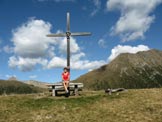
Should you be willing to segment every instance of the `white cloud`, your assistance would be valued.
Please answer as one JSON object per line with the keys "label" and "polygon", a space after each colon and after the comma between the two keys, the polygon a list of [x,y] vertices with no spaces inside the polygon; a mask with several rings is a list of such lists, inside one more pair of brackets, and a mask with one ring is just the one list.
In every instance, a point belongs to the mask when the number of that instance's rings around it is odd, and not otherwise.
{"label": "white cloud", "polygon": [[3,47],[3,51],[7,53],[13,53],[14,51],[13,47],[11,47],[7,45]]}
{"label": "white cloud", "polygon": [[104,39],[100,39],[98,42],[98,45],[103,48],[106,48],[106,41]]}
{"label": "white cloud", "polygon": [[149,49],[149,47],[144,45],[132,46],[127,45],[121,46],[123,45],[119,45],[115,46],[111,51],[111,55],[108,57],[108,61],[111,61],[116,58],[119,54],[124,53],[133,53],[134,54],[140,51],[148,51]]}
{"label": "white cloud", "polygon": [[17,66],[19,70],[24,71],[24,72],[33,70],[37,64],[39,64],[43,66],[43,67],[47,67],[46,66],[48,62],[48,60],[40,58],[25,58],[18,56],[20,57],[17,57],[13,56],[9,58],[9,66],[12,68],[16,68]]}
{"label": "white cloud", "polygon": [[156,6],[162,3],[162,0],[108,0],[107,3],[107,9],[110,10],[120,10],[121,14],[120,18],[119,19],[116,23],[117,24],[113,26],[111,30],[112,31],[112,35],[119,35],[122,39],[123,42],[137,39],[146,37],[144,35],[146,31],[150,28],[150,25],[154,22],[155,18],[155,15],[152,14],[153,10],[157,7]]}
{"label": "white cloud", "polygon": [[54,54],[55,48],[52,46],[50,46],[48,51],[47,52],[48,55],[46,56],[51,58],[55,56],[55,52]]}
{"label": "white cloud", "polygon": [[[90,70],[98,68],[103,65],[106,64],[106,61],[102,60],[98,61],[96,61],[82,60],[80,59],[86,55],[83,53],[78,53],[80,54],[76,54],[72,55],[71,62],[71,68],[73,69],[86,70],[84,69]],[[59,67],[65,67],[66,65],[66,59],[64,58],[59,57],[55,57],[49,62],[48,67],[49,69]]]}
{"label": "white cloud", "polygon": [[37,78],[37,75],[33,75],[29,76],[30,79],[34,79]]}
{"label": "white cloud", "polygon": [[52,38],[48,38],[44,35],[50,34],[51,24],[42,20],[40,20],[30,19],[30,20],[23,24],[19,27],[17,29],[13,30],[13,36],[12,40],[15,46],[14,49],[15,54],[20,56],[23,57],[37,58],[45,56],[47,54],[45,53],[48,49],[48,47],[50,43],[56,43],[55,40],[51,39]]}
{"label": "white cloud", "polygon": [[107,62],[103,60],[99,60],[98,62],[98,60],[94,61],[84,60],[79,60],[81,61],[73,62],[72,63],[72,68],[75,69],[79,69],[83,70],[84,69],[91,70],[96,69],[103,65],[107,63]]}
{"label": "white cloud", "polygon": [[51,61],[49,62],[47,67],[48,69],[55,68],[65,67],[66,65],[66,59],[65,58],[57,57],[53,57]]}
{"label": "white cloud", "polygon": [[[45,36],[50,33],[51,33],[51,24],[42,20],[32,18],[28,20],[28,21],[17,28],[13,30],[13,35],[12,40],[14,47],[12,47],[13,51],[13,56],[10,57],[8,63],[10,68],[17,68],[22,71],[30,71],[32,70],[38,65],[44,68],[49,68],[47,69],[53,68],[62,67],[66,66],[66,56],[63,55],[66,51],[66,46],[67,46],[66,42],[66,38],[50,38]],[[83,57],[85,57],[85,55],[81,50],[79,46],[74,38],[71,38],[70,42],[71,54],[71,65],[73,69],[92,69],[96,68],[106,62],[103,61],[91,61],[84,59],[83,61]],[[6,49],[4,50],[9,51],[10,47],[5,47]],[[61,32],[62,31],[57,31],[57,33]],[[60,55],[62,56],[57,56]]]}
{"label": "white cloud", "polygon": [[[70,39],[70,49],[71,53],[76,53],[80,51],[80,48],[76,42],[76,41],[72,36]],[[67,52],[67,39],[65,38],[62,39],[64,40],[58,41],[59,45],[59,50],[63,53]]]}
{"label": "white cloud", "polygon": [[81,52],[80,53],[74,54],[72,55],[71,60],[74,62],[79,60],[86,56],[85,53]]}
{"label": "white cloud", "polygon": [[95,7],[93,11],[92,11],[90,15],[92,16],[96,15],[96,13],[100,10],[101,6],[101,0],[92,0],[93,3]]}
{"label": "white cloud", "polygon": [[[55,44],[57,40],[55,40],[51,38],[47,38],[46,35],[50,33],[51,25],[51,24],[42,20],[37,20],[33,18],[32,18],[27,21],[27,22],[22,24],[21,26],[17,28],[12,31],[13,35],[12,39],[11,39],[14,44],[13,51],[14,49],[14,55],[10,57],[8,62],[10,67],[14,68],[18,67],[21,71],[29,71],[33,69],[34,69],[35,65],[39,64],[45,67],[45,65],[48,61],[45,57],[54,55],[54,53],[52,51],[55,49],[49,45],[51,44]],[[11,47],[5,47],[4,49],[7,51],[9,51]]]}

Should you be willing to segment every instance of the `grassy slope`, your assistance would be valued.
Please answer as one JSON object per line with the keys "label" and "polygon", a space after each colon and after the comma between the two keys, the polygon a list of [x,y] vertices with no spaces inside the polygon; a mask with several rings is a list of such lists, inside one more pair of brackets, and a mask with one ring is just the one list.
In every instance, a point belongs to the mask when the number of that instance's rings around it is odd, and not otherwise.
{"label": "grassy slope", "polygon": [[6,80],[8,81],[4,80],[0,80],[0,95],[5,94],[22,94],[37,93],[42,92],[44,89],[32,86],[33,85],[29,85],[22,82],[16,81],[14,81],[10,80],[12,81]]}
{"label": "grassy slope", "polygon": [[72,121],[79,122],[136,122],[161,122],[162,114],[162,89],[147,89],[143,90],[130,90],[127,92],[120,93],[119,95],[114,94],[110,96],[105,94],[101,91],[93,92],[82,92],[82,96],[66,98],[62,97],[54,97],[56,98],[40,95],[27,95],[5,96],[0,96],[0,122],[74,122]]}

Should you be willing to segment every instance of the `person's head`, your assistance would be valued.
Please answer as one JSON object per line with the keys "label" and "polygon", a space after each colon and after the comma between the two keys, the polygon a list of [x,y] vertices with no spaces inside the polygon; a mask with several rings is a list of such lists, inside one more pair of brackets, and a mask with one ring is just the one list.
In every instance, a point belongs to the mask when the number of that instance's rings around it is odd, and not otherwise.
{"label": "person's head", "polygon": [[68,68],[66,66],[63,70],[65,73],[68,72]]}

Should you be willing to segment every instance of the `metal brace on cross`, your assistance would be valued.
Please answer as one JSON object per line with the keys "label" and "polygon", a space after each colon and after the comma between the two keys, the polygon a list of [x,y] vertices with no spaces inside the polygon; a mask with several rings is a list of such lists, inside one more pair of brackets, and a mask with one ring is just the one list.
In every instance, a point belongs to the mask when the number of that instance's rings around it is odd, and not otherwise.
{"label": "metal brace on cross", "polygon": [[68,11],[67,16],[67,29],[66,33],[51,34],[48,34],[47,37],[66,37],[67,39],[67,67],[71,68],[70,67],[70,37],[73,36],[88,36],[92,34],[89,32],[77,32],[71,33],[70,30],[70,14]]}

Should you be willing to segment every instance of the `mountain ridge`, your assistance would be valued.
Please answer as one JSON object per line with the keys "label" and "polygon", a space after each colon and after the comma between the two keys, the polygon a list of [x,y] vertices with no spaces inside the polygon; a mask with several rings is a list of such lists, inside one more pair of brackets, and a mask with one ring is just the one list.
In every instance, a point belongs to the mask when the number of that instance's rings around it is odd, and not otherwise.
{"label": "mountain ridge", "polygon": [[86,88],[91,89],[97,90],[105,88],[115,88],[119,87],[130,88],[144,88],[161,87],[162,83],[162,51],[154,49],[147,51],[142,51],[135,54],[125,53],[119,55],[107,65],[104,65],[99,68],[79,77],[79,78],[74,81],[75,82],[80,82],[84,83]]}
{"label": "mountain ridge", "polygon": [[5,94],[25,94],[38,93],[43,92],[44,89],[40,88],[30,85],[24,83],[20,81],[14,80],[0,80],[0,95]]}

